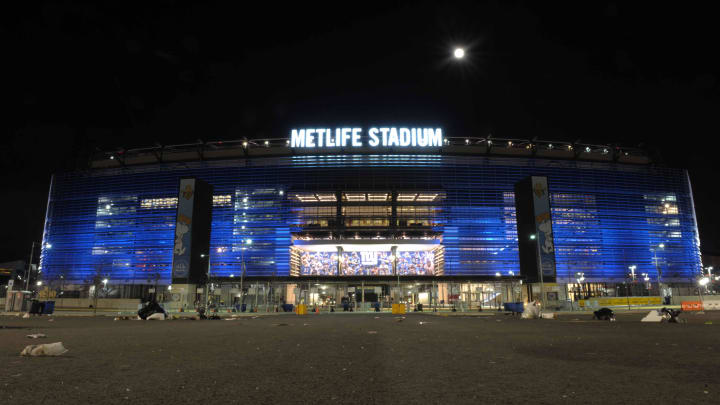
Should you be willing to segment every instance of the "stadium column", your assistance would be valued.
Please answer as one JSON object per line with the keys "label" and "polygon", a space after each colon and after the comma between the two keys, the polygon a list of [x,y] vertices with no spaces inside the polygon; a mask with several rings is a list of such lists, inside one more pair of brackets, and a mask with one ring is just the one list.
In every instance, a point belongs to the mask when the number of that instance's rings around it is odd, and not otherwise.
{"label": "stadium column", "polygon": [[546,300],[544,289],[544,282],[556,282],[556,266],[549,193],[547,177],[541,176],[531,176],[515,184],[515,199],[518,241],[520,264],[520,273],[530,283],[540,282],[540,289],[541,299],[544,305]]}
{"label": "stadium column", "polygon": [[392,191],[391,196],[391,217],[390,226],[392,237],[395,237],[397,234],[398,223],[397,208],[397,201],[398,191]]}
{"label": "stadium column", "polygon": [[342,259],[343,250],[342,246],[337,245],[337,264],[336,275],[338,276],[342,275]]}
{"label": "stadium column", "polygon": [[391,257],[393,257],[392,264],[392,269],[393,275],[397,276],[397,285],[395,289],[395,294],[391,294],[395,296],[395,303],[398,304],[400,303],[401,294],[400,281],[400,276],[397,271],[397,246],[391,246]]}
{"label": "stadium column", "polygon": [[182,178],[179,183],[178,202],[177,206],[175,235],[173,251],[172,272],[171,271],[173,299],[168,308],[176,310],[182,309],[193,309],[198,286],[204,287],[203,293],[208,293],[206,284],[208,280],[210,269],[210,243],[212,208],[212,186],[201,180],[194,178]]}

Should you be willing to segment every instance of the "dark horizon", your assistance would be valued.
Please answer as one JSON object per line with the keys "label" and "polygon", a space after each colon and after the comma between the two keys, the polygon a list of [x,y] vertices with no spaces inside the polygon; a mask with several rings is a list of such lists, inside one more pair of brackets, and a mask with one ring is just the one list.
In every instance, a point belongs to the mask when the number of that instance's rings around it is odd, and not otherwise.
{"label": "dark horizon", "polygon": [[[502,138],[534,138],[647,147],[667,165],[690,170],[703,253],[719,253],[720,215],[713,210],[718,193],[713,181],[718,172],[708,138],[718,132],[718,62],[713,49],[718,30],[711,7],[692,4],[680,9],[654,4],[650,7],[609,2],[594,4],[541,4],[397,2],[348,10],[340,6],[291,6],[280,13],[272,8],[187,4],[168,1],[138,8],[70,2],[20,6],[6,15],[3,27],[10,56],[10,109],[6,136],[0,144],[3,183],[7,187],[1,208],[13,215],[0,247],[0,262],[27,258],[32,240],[40,241],[51,172],[78,169],[92,151],[198,141],[287,137],[290,127],[352,125],[387,122],[443,126],[448,136],[496,136]],[[454,46],[465,46],[468,58],[457,62],[450,57]]]}

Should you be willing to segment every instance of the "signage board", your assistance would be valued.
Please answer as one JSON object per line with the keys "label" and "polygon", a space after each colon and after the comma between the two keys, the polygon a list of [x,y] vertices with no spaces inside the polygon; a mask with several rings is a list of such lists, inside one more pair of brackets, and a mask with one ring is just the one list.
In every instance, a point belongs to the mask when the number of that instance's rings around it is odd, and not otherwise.
{"label": "signage board", "polygon": [[319,149],[330,148],[387,147],[438,148],[443,146],[443,132],[441,128],[403,127],[371,127],[366,129],[357,127],[347,128],[304,128],[291,130],[290,143],[290,148],[308,148]]}

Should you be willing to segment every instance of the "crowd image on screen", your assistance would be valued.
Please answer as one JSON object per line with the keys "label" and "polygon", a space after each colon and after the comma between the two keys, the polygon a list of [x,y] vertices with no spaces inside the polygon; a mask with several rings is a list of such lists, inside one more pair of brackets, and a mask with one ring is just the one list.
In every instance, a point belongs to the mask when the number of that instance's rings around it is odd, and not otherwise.
{"label": "crowd image on screen", "polygon": [[[340,258],[340,275],[354,276],[363,275],[393,275],[392,252],[386,251],[356,252],[343,252]],[[399,275],[434,275],[434,252],[422,251],[397,252],[397,271]],[[337,254],[333,252],[304,252],[301,256],[301,275],[337,275]]]}
{"label": "crowd image on screen", "polygon": [[301,256],[302,275],[337,275],[337,253],[321,252],[304,252]]}

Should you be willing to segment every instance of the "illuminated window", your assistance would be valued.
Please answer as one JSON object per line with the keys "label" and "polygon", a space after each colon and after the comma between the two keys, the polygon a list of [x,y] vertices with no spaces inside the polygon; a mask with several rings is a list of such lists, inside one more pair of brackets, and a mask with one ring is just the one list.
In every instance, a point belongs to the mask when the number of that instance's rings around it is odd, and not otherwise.
{"label": "illuminated window", "polygon": [[301,202],[317,202],[318,200],[315,194],[296,194],[295,193],[294,198]]}
{"label": "illuminated window", "polygon": [[157,209],[176,208],[178,200],[177,197],[169,197],[167,198],[160,198],[142,199],[141,202],[140,207],[144,209]]}
{"label": "illuminated window", "polygon": [[417,198],[417,193],[407,194],[409,193],[399,193],[397,197],[397,201],[415,201],[416,196]]}
{"label": "illuminated window", "polygon": [[333,202],[337,201],[336,198],[337,197],[333,194],[316,194],[317,199],[321,202]]}
{"label": "illuminated window", "polygon": [[367,196],[369,201],[387,201],[389,197],[389,193],[368,193]]}
{"label": "illuminated window", "polygon": [[316,193],[308,194],[296,194],[293,196],[297,201],[302,202],[333,202],[337,201],[335,195],[330,193],[314,194]]}
{"label": "illuminated window", "polygon": [[343,195],[345,200],[348,201],[353,202],[357,202],[366,201],[366,197],[365,193],[344,193]]}
{"label": "illuminated window", "polygon": [[434,200],[438,197],[438,194],[427,194],[421,193],[417,195],[416,201],[421,202],[433,201]]}
{"label": "illuminated window", "polygon": [[213,206],[217,207],[230,206],[232,205],[232,195],[216,195],[214,196],[213,197]]}

